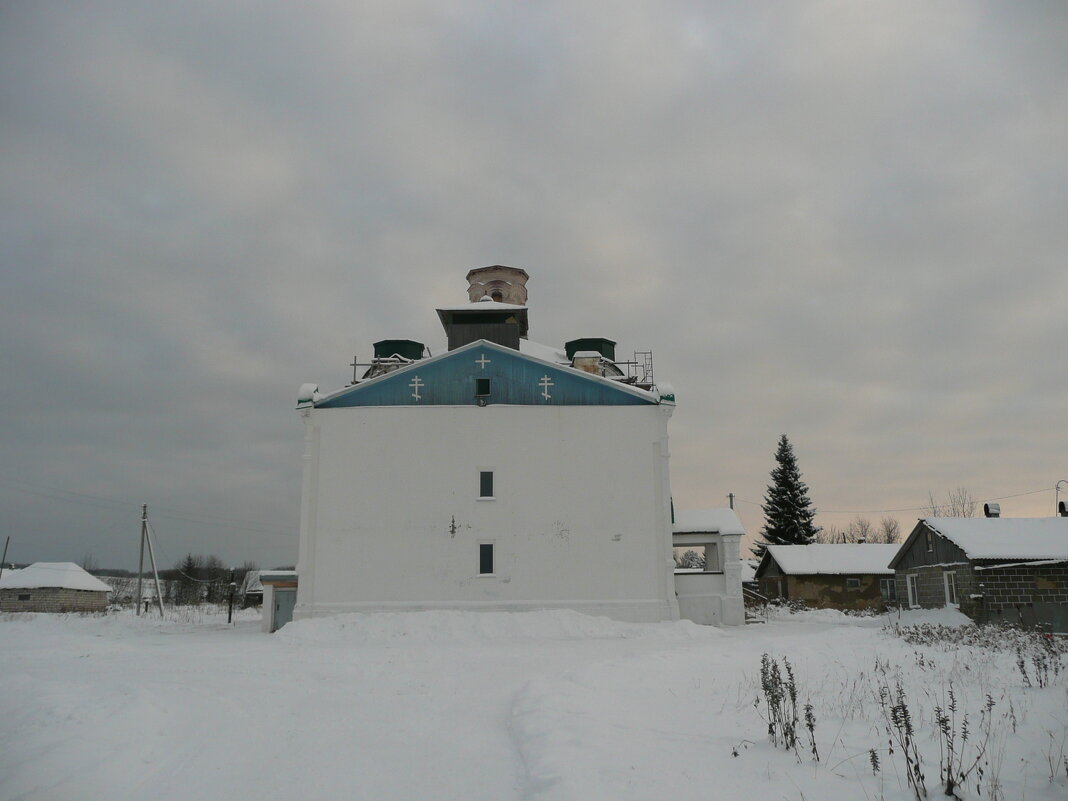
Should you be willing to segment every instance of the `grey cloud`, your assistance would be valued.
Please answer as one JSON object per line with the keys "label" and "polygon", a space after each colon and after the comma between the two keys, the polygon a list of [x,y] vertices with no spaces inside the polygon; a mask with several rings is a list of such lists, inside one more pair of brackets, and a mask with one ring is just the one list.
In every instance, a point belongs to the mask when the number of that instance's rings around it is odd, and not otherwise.
{"label": "grey cloud", "polygon": [[[169,551],[213,550],[229,560],[282,564],[294,560],[302,431],[290,407],[299,382],[345,383],[350,359],[386,335],[442,342],[433,306],[464,299],[463,274],[469,267],[510,262],[530,271],[532,337],[555,344],[576,335],[611,335],[624,351],[653,348],[658,376],[674,382],[681,402],[673,422],[673,481],[680,506],[721,504],[728,491],[759,501],[778,433],[790,433],[818,505],[831,510],[919,505],[930,490],[966,485],[977,495],[1023,491],[1063,478],[1064,375],[1068,160],[1065,153],[1068,21],[1062,4],[1025,4],[832,3],[787,7],[682,2],[653,8],[566,3],[517,6],[349,4],[303,6],[94,4],[83,8],[11,7],[0,26],[0,235],[0,365],[4,370],[0,475],[28,483],[0,485],[24,558],[76,558],[86,548],[109,564],[131,563],[130,512],[31,494],[25,487],[59,487],[137,505],[144,499],[207,522],[167,519]],[[1032,496],[1006,504],[1007,513],[1039,514],[1053,497]],[[750,531],[761,523],[752,506],[742,507]]]}

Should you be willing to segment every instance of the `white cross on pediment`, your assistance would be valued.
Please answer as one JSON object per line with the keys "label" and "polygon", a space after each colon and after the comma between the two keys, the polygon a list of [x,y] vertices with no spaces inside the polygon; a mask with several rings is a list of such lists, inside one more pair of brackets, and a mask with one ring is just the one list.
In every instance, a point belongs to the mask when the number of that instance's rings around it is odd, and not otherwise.
{"label": "white cross on pediment", "polygon": [[480,358],[475,360],[475,363],[480,365],[480,369],[485,369],[485,365],[492,362],[490,359],[486,358],[484,354],[480,354]]}
{"label": "white cross on pediment", "polygon": [[418,401],[422,397],[419,392],[419,389],[425,385],[418,376],[415,376],[408,386],[413,390],[412,395],[413,398]]}
{"label": "white cross on pediment", "polygon": [[549,400],[551,396],[548,390],[550,387],[554,386],[554,382],[546,375],[540,380],[539,385],[542,389],[541,395],[545,400]]}

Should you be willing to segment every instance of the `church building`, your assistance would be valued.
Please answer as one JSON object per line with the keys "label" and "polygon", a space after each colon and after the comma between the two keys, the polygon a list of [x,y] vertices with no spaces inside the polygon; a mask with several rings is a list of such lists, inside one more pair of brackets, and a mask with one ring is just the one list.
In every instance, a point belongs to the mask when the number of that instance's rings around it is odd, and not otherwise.
{"label": "church building", "polygon": [[297,407],[305,426],[296,619],[343,612],[429,609],[518,610],[563,608],[635,622],[677,619],[667,424],[676,406],[672,388],[653,381],[651,353],[617,362],[614,341],[600,337],[573,339],[562,350],[528,340],[527,272],[497,265],[469,271],[468,303],[437,309],[449,350],[431,357],[422,342],[385,339],[374,344],[374,357],[348,386],[326,394],[310,383],[302,386]]}

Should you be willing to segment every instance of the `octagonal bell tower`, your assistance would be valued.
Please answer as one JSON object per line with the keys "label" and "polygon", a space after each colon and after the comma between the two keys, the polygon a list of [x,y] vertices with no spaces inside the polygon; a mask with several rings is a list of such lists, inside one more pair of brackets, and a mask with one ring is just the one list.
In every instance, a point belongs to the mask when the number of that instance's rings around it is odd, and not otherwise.
{"label": "octagonal bell tower", "polygon": [[494,301],[523,306],[527,305],[528,295],[526,285],[529,276],[524,269],[500,265],[471,269],[466,276],[469,283],[469,300],[473,303],[487,296]]}

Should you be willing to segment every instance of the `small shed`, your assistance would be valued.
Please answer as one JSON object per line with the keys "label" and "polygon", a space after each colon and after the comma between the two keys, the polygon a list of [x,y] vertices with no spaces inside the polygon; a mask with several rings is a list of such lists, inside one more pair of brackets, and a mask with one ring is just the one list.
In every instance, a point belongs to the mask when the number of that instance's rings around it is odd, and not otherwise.
{"label": "small shed", "polygon": [[806,545],[769,545],[756,571],[762,594],[769,598],[799,601],[810,607],[846,610],[879,609],[896,600],[894,572],[888,565],[898,550],[897,544],[810,544]]}
{"label": "small shed", "polygon": [[297,592],[298,578],[296,570],[266,570],[260,572],[259,578],[263,589],[262,622],[263,631],[271,633],[292,621]]}
{"label": "small shed", "polygon": [[1068,517],[1028,518],[930,518],[921,518],[889,564],[895,571],[898,595],[903,606],[914,608],[953,606],[979,623],[1003,621],[1030,627],[1040,627],[1060,633],[1068,632]]}
{"label": "small shed", "polygon": [[0,612],[103,612],[107,609],[109,586],[91,575],[75,563],[67,562],[37,562],[22,570],[4,573],[0,580]]}
{"label": "small shed", "polygon": [[745,531],[735,511],[726,507],[702,510],[679,510],[675,512],[673,524],[674,584],[681,618],[708,625],[742,625],[745,621],[741,582],[740,542]]}

